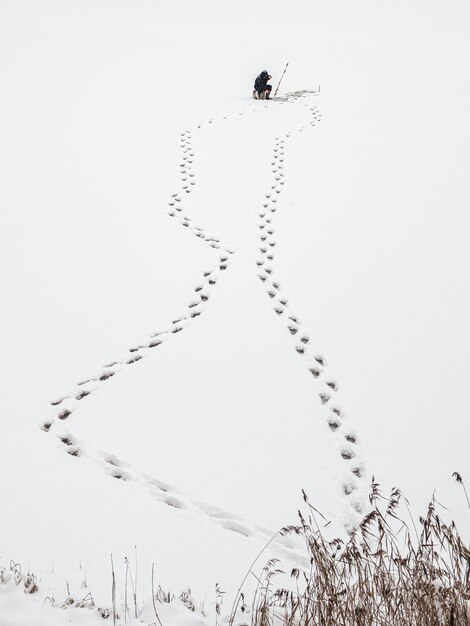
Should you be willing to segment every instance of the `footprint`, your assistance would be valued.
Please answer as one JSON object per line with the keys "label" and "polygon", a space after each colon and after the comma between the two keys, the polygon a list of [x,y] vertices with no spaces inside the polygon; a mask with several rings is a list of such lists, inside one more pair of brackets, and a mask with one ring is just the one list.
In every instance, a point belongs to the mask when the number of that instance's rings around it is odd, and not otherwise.
{"label": "footprint", "polygon": [[67,396],[61,398],[50,402],[50,403],[52,406],[56,406],[60,404],[66,399],[67,399]]}
{"label": "footprint", "polygon": [[126,481],[129,480],[129,476],[124,472],[120,470],[116,469],[117,470],[113,470],[110,474],[113,478],[120,480]]}
{"label": "footprint", "polygon": [[185,507],[182,501],[177,498],[173,496],[169,496],[163,500],[164,503],[172,507],[179,509],[184,509]]}
{"label": "footprint", "polygon": [[240,534],[246,537],[250,537],[252,534],[250,530],[245,526],[239,523],[229,520],[223,521],[222,527],[226,529]]}
{"label": "footprint", "polygon": [[128,365],[135,363],[139,361],[143,358],[141,355],[138,355],[126,361],[126,364],[130,364]]}
{"label": "footprint", "polygon": [[91,394],[91,391],[87,390],[83,390],[75,396],[75,399],[79,401],[80,400]]}
{"label": "footprint", "polygon": [[67,446],[71,446],[74,445],[73,442],[72,438],[68,435],[62,435],[64,436],[60,436],[59,438],[62,443]]}
{"label": "footprint", "polygon": [[92,378],[90,379],[88,379],[78,382],[77,385],[80,386],[96,381],[96,379]]}
{"label": "footprint", "polygon": [[319,377],[321,372],[322,371],[317,368],[314,367],[310,368],[309,369],[309,370],[315,378]]}
{"label": "footprint", "polygon": [[105,463],[106,463],[113,466],[114,467],[119,467],[119,463],[117,459],[114,455],[110,455],[105,459]]}

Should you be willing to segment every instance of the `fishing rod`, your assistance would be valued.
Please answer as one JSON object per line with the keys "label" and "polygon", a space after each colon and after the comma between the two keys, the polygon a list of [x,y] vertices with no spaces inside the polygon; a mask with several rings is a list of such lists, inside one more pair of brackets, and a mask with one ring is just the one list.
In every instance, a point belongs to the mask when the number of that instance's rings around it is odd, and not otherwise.
{"label": "fishing rod", "polygon": [[289,64],[288,62],[287,62],[285,67],[278,84],[275,91],[274,96],[276,96],[278,92],[279,87]]}

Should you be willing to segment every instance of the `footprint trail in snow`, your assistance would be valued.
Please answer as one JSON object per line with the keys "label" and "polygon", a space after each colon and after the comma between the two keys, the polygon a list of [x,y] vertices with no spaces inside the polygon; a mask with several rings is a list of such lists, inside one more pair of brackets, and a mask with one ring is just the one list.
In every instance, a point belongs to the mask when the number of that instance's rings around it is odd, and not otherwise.
{"label": "footprint trail in snow", "polygon": [[[66,427],[68,421],[91,395],[99,391],[106,382],[116,375],[125,371],[130,366],[155,353],[159,346],[169,341],[182,331],[205,311],[213,291],[223,274],[229,267],[234,250],[223,244],[220,239],[208,234],[202,227],[196,224],[184,209],[186,194],[191,194],[195,189],[197,178],[194,171],[195,153],[192,147],[192,130],[186,130],[180,134],[180,145],[181,155],[179,165],[181,184],[180,190],[172,194],[168,202],[168,215],[177,220],[182,227],[216,252],[216,258],[212,265],[201,273],[200,280],[194,287],[192,298],[182,314],[175,317],[167,327],[152,333],[140,343],[129,348],[127,355],[120,359],[108,362],[94,374],[77,382],[70,392],[51,401],[49,415],[41,424],[41,429],[57,438],[66,453],[73,457],[79,458],[104,471],[113,478],[139,486],[161,503],[208,518],[218,526],[242,536],[252,538],[263,544],[272,539],[275,533],[268,529],[248,523],[239,517],[211,505],[198,502],[168,483],[152,478],[113,454],[95,449],[73,435]],[[273,541],[279,554],[300,563],[304,557],[291,539],[277,535]],[[224,120],[258,111],[258,107],[248,111],[220,118]],[[199,124],[196,130],[220,120],[210,119],[204,124]]]}
{"label": "footprint trail in snow", "polygon": [[[264,285],[267,294],[273,305],[273,312],[283,320],[286,329],[292,337],[295,350],[304,360],[307,369],[313,378],[317,397],[321,404],[324,416],[330,429],[337,439],[339,457],[347,464],[348,471],[343,479],[341,487],[344,494],[349,499],[352,509],[359,515],[364,512],[363,493],[356,495],[361,479],[366,479],[366,473],[358,446],[358,438],[355,432],[346,425],[344,413],[335,397],[339,388],[335,379],[328,371],[325,357],[314,350],[309,336],[296,313],[290,309],[288,299],[275,275],[274,264],[276,242],[273,224],[274,216],[279,207],[279,200],[285,184],[284,168],[286,145],[295,133],[303,132],[309,127],[315,127],[321,120],[321,115],[317,107],[307,105],[312,117],[310,122],[284,134],[275,139],[271,162],[272,182],[258,215],[259,249],[260,255],[256,262],[259,278]],[[297,92],[292,99],[301,98],[304,94]],[[348,528],[352,529],[355,524],[348,524]]]}
{"label": "footprint trail in snow", "polygon": [[[198,124],[194,131],[186,130],[180,134],[180,149],[179,172],[182,186],[168,200],[168,215],[175,220],[188,232],[214,251],[215,258],[211,266],[202,272],[187,306],[168,326],[150,334],[141,342],[130,347],[127,356],[108,362],[94,374],[77,382],[70,392],[53,400],[49,414],[41,425],[42,430],[57,437],[66,452],[73,457],[78,457],[98,467],[114,478],[140,487],[160,502],[178,509],[183,509],[208,518],[220,527],[266,543],[274,533],[210,505],[196,501],[169,484],[152,478],[110,453],[99,451],[76,438],[66,427],[70,419],[90,396],[99,391],[107,381],[143,359],[157,352],[159,347],[180,333],[206,310],[215,288],[230,265],[235,251],[194,222],[186,209],[186,200],[197,188],[198,181],[195,169],[196,155],[192,145],[193,135],[206,125],[262,110],[257,106],[251,110]],[[343,481],[342,488],[357,513],[362,511],[361,499],[354,497],[358,482],[365,474],[357,447],[357,438],[354,432],[346,428],[343,422],[343,413],[334,399],[338,386],[335,380],[328,374],[324,357],[315,353],[298,317],[290,311],[287,300],[274,273],[273,265],[276,242],[272,222],[285,181],[284,164],[286,142],[296,132],[302,132],[306,125],[277,138],[273,149],[272,164],[273,184],[268,192],[259,215],[260,258],[256,261],[259,279],[265,284],[267,294],[272,301],[274,312],[281,318],[294,341],[294,346],[298,354],[303,357],[315,384],[318,398],[325,410],[325,417],[332,432],[338,441],[341,457],[350,469],[350,477]],[[278,553],[297,562],[303,560],[298,545],[289,538],[279,536],[273,541]],[[314,127],[322,118],[315,106],[311,110],[313,119],[309,124]],[[309,92],[298,92],[287,97],[286,101],[295,102]]]}

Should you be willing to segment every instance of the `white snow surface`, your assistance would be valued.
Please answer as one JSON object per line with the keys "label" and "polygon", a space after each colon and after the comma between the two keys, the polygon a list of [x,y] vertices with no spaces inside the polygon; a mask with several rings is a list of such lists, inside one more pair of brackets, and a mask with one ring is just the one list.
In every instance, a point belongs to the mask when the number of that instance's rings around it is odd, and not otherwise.
{"label": "white snow surface", "polygon": [[[117,577],[118,623],[124,623],[125,556],[134,568],[137,555],[139,618],[127,623],[155,623],[151,599],[151,565],[155,562],[155,584],[176,594],[189,587],[197,609],[191,613],[181,601],[158,605],[164,624],[214,623],[216,582],[226,594],[222,619],[226,619],[236,590],[255,557],[283,525],[296,523],[304,489],[330,524],[326,533],[345,535],[367,511],[367,494],[372,475],[387,489],[399,485],[418,516],[435,490],[468,541],[470,525],[462,488],[450,478],[455,470],[470,478],[468,453],[469,249],[470,90],[466,78],[468,5],[463,2],[313,2],[182,0],[42,2],[3,0],[0,6],[1,99],[0,104],[0,220],[2,388],[0,418],[0,626],[101,623],[97,608],[111,606],[111,553]],[[297,542],[276,536],[256,562],[277,556],[286,571],[306,560]],[[251,99],[252,81],[263,68],[270,71],[275,86],[288,60],[279,100],[264,102]],[[39,592],[26,595],[9,567],[17,563],[36,576]],[[91,592],[97,607],[59,610],[69,594],[77,600]]]}

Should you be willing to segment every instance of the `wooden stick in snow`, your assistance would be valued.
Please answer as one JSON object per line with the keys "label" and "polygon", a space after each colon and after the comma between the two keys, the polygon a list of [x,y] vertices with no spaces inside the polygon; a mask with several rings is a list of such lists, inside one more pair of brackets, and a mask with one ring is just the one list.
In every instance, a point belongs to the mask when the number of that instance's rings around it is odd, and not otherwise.
{"label": "wooden stick in snow", "polygon": [[289,63],[287,62],[285,67],[278,84],[275,91],[274,96],[276,96],[278,92],[279,87],[286,71]]}

